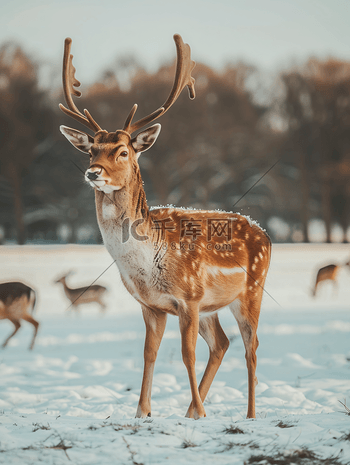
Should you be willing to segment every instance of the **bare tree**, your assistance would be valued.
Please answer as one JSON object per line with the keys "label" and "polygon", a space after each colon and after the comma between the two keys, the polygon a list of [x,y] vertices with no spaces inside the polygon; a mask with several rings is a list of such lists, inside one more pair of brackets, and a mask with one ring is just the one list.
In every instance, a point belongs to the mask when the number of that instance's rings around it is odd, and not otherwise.
{"label": "bare tree", "polygon": [[285,98],[283,102],[283,114],[288,122],[288,140],[289,147],[295,158],[300,173],[301,203],[300,207],[304,236],[304,240],[308,242],[308,235],[307,228],[310,217],[310,204],[315,200],[320,202],[320,213],[326,227],[326,241],[331,242],[331,226],[333,221],[340,218],[345,232],[349,223],[343,208],[338,217],[333,207],[333,199],[335,195],[342,199],[347,205],[348,193],[347,186],[348,180],[350,157],[350,63],[330,58],[324,61],[313,59],[309,60],[302,69],[286,73],[282,77],[285,88]]}
{"label": "bare tree", "polygon": [[47,104],[47,95],[38,88],[38,72],[37,67],[18,45],[7,43],[0,48],[0,175],[7,179],[12,189],[13,195],[14,209],[18,243],[22,245],[25,241],[25,228],[23,220],[23,206],[22,179],[31,164],[38,154],[36,148],[48,135],[52,129],[53,112],[49,108]]}

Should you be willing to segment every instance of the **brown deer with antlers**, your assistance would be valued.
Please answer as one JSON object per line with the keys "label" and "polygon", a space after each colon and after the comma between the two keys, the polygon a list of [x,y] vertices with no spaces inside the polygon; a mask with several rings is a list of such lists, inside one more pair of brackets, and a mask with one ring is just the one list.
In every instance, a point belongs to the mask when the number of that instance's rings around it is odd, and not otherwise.
{"label": "brown deer with antlers", "polygon": [[[61,125],[61,131],[76,148],[90,156],[90,165],[85,174],[85,179],[94,188],[98,222],[106,247],[118,266],[123,283],[130,293],[141,305],[146,328],[144,355],[144,372],[136,417],[151,416],[151,388],[155,362],[164,331],[168,314],[179,316],[183,360],[188,372],[192,398],[186,416],[197,419],[206,416],[203,403],[214,377],[229,346],[229,342],[219,322],[217,311],[228,305],[237,320],[245,347],[248,372],[248,418],[255,418],[256,350],[258,346],[257,329],[264,284],[270,261],[271,243],[265,232],[248,218],[235,213],[167,207],[152,209],[148,208],[137,158],[153,145],[160,133],[160,124],[155,124],[134,135],[138,131],[164,114],[177,99],[184,87],[188,86],[190,98],[194,98],[194,80],[191,73],[195,65],[190,56],[190,48],[178,34],[174,38],[177,50],[177,64],[174,85],[167,100],[158,110],[136,122],[132,122],[138,105],[133,106],[122,129],[109,133],[98,125],[86,109],[82,114],[73,102],[72,95],[80,96],[70,53],[71,39],[66,39],[63,70],[63,86],[68,109],[60,105],[63,111],[93,131],[94,136]],[[207,343],[210,351],[209,362],[198,387],[195,372],[195,351],[198,331]]]}

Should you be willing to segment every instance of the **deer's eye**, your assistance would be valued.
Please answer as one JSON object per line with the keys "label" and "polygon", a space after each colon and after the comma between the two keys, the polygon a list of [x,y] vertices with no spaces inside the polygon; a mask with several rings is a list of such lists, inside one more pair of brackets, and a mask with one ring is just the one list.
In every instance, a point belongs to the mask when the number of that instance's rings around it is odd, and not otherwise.
{"label": "deer's eye", "polygon": [[123,157],[124,157],[128,156],[128,152],[127,151],[123,151],[123,153],[122,151],[120,155]]}

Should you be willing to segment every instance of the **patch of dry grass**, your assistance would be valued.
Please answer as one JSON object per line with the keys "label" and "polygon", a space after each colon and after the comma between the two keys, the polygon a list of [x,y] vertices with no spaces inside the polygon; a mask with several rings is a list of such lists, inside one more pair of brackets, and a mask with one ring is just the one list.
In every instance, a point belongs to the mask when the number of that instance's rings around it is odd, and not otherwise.
{"label": "patch of dry grass", "polygon": [[344,407],[345,411],[346,414],[349,415],[350,415],[350,408],[346,405],[346,401],[344,399],[344,402],[343,402],[339,400],[338,400],[340,404]]}
{"label": "patch of dry grass", "polygon": [[287,423],[282,422],[284,421],[279,421],[276,425],[277,427],[282,428],[289,428],[294,427],[294,425]]}
{"label": "patch of dry grass", "polygon": [[181,448],[186,449],[184,448],[196,447],[198,446],[191,441],[192,440],[185,439],[182,444],[181,447]]}
{"label": "patch of dry grass", "polygon": [[33,428],[33,432],[35,432],[39,430],[51,430],[51,428],[49,424],[45,425],[38,423],[34,423],[32,424]]}
{"label": "patch of dry grass", "polygon": [[306,448],[284,453],[278,452],[277,454],[270,456],[262,454],[257,455],[253,455],[245,462],[245,465],[295,465],[295,464],[302,465],[343,465],[338,459],[337,457],[322,458],[317,455],[312,451]]}
{"label": "patch of dry grass", "polygon": [[244,434],[244,431],[238,427],[234,426],[235,425],[230,425],[230,426],[224,429],[223,432],[226,434]]}

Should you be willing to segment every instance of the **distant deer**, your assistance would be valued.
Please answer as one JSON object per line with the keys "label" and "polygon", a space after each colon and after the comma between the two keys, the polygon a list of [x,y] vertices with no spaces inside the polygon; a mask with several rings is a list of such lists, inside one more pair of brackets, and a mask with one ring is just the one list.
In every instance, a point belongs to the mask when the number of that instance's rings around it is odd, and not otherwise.
{"label": "distant deer", "polygon": [[104,286],[98,285],[93,285],[84,287],[76,288],[69,288],[66,282],[66,279],[70,273],[69,273],[54,282],[57,283],[61,283],[63,286],[65,294],[71,302],[71,306],[74,310],[78,310],[78,306],[80,305],[94,302],[99,304],[101,308],[101,311],[105,311],[106,305],[102,300],[103,296],[107,290]]}
{"label": "distant deer", "polygon": [[[63,65],[63,89],[68,108],[60,105],[61,110],[93,131],[93,135],[65,126],[60,127],[61,132],[77,149],[87,154],[91,162],[85,173],[85,179],[94,188],[97,217],[104,243],[119,269],[122,281],[128,291],[141,305],[146,328],[144,355],[144,370],[140,397],[136,417],[151,417],[151,396],[153,372],[159,346],[162,339],[168,314],[179,316],[183,361],[187,370],[192,397],[186,416],[197,419],[206,416],[203,402],[230,343],[219,322],[217,311],[228,305],[238,323],[245,348],[248,377],[248,418],[255,418],[256,352],[258,345],[257,330],[264,285],[270,261],[271,242],[265,231],[249,218],[231,212],[188,209],[170,207],[150,209],[147,203],[138,161],[139,156],[154,144],[160,132],[160,124],[148,125],[163,115],[175,102],[184,88],[188,87],[190,98],[195,98],[194,79],[191,74],[195,64],[191,59],[190,47],[176,34],[177,63],[173,88],[163,105],[149,115],[133,122],[137,106],[133,106],[121,129],[111,132],[104,131],[85,108],[83,114],[74,103],[73,96],[80,96],[71,53],[71,39],[66,38]],[[206,340],[210,352],[209,361],[199,386],[196,378],[195,351],[198,332]]]}
{"label": "distant deer", "polygon": [[34,326],[34,334],[29,349],[33,349],[34,344],[38,329],[39,323],[31,316],[29,312],[33,313],[36,300],[35,290],[20,282],[9,282],[0,284],[0,319],[8,319],[14,324],[15,329],[1,346],[5,348],[10,340],[17,332],[21,326],[20,319],[24,320],[30,323]]}
{"label": "distant deer", "polygon": [[337,279],[339,271],[342,266],[346,266],[350,268],[350,261],[346,262],[347,263],[337,265],[333,264],[328,265],[323,267],[318,270],[316,277],[315,285],[313,289],[312,290],[312,294],[314,298],[316,295],[319,284],[324,281],[329,281],[333,282],[333,288],[335,292],[338,288],[338,284]]}

